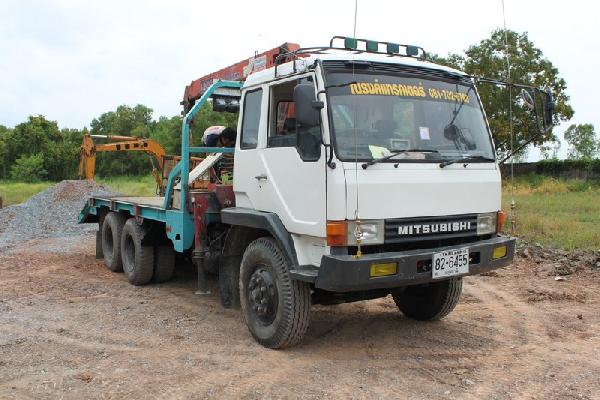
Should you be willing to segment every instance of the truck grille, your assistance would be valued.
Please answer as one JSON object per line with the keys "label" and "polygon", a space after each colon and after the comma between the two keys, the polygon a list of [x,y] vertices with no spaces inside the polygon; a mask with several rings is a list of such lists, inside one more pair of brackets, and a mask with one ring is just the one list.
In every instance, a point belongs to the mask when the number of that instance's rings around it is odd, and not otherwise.
{"label": "truck grille", "polygon": [[392,219],[385,220],[385,244],[398,243],[406,243],[418,241],[445,240],[443,239],[472,237],[477,235],[477,214],[462,215]]}

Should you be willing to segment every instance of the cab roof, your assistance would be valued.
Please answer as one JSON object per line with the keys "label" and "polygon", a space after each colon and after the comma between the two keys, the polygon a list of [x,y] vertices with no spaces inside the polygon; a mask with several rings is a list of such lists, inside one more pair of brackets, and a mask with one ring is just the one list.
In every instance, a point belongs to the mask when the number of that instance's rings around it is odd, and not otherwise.
{"label": "cab roof", "polygon": [[[304,72],[307,66],[312,65],[316,60],[327,61],[366,61],[398,65],[402,65],[414,68],[420,68],[445,72],[452,75],[461,76],[466,76],[464,72],[429,61],[414,57],[367,52],[361,51],[362,52],[334,49],[328,49],[318,54],[309,54],[306,56],[301,56],[296,59],[296,66],[297,72]],[[253,86],[269,82],[275,79],[275,67],[271,67],[251,74],[247,77],[243,87]],[[277,78],[291,76],[293,72],[293,63],[290,61],[277,66]]]}

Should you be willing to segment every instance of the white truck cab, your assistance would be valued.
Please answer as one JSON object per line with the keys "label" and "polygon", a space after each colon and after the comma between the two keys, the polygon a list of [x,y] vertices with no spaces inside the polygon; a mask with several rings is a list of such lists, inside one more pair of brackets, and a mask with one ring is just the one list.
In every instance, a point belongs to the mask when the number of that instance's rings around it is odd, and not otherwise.
{"label": "white truck cab", "polygon": [[[222,221],[233,226],[260,226],[250,219],[270,218],[261,225],[285,259],[287,279],[305,288],[312,303],[330,304],[392,295],[403,314],[419,320],[440,319],[451,311],[459,300],[463,276],[477,274],[508,265],[514,257],[515,239],[500,234],[505,217],[501,210],[501,178],[490,130],[473,78],[459,71],[427,61],[418,56],[422,49],[407,45],[405,55],[324,47],[296,53],[289,61],[250,75],[243,84],[234,169],[235,208],[222,210]],[[251,333],[264,345],[275,348],[297,342],[302,335],[297,332],[274,340],[275,330],[265,333],[264,326],[272,323],[260,315],[277,316],[274,304],[283,300],[252,295],[258,290],[269,292],[270,283],[283,279],[268,268],[256,275],[261,262],[246,267],[247,249],[241,261],[240,298]],[[298,311],[291,320],[303,320]]]}

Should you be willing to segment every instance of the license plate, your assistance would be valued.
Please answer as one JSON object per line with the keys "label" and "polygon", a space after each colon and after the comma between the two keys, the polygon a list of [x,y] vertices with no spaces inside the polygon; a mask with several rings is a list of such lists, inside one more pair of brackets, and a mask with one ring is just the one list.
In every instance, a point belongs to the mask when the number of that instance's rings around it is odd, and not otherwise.
{"label": "license plate", "polygon": [[444,278],[468,273],[469,269],[469,253],[467,248],[460,249],[456,249],[437,253],[434,253],[432,261],[432,278],[435,279]]}

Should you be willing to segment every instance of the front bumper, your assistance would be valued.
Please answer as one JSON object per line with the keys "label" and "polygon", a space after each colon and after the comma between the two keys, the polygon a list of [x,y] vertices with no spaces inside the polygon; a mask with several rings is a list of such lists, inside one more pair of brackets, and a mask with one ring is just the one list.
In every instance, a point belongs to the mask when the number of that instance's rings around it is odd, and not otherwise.
{"label": "front bumper", "polygon": [[[393,252],[363,255],[359,258],[349,255],[323,255],[319,269],[311,271],[292,271],[294,278],[313,282],[316,288],[336,292],[344,292],[391,288],[431,282],[441,280],[432,278],[431,270],[427,270],[427,264],[431,262],[434,253],[459,248],[468,248],[470,261],[469,266],[469,272],[460,276],[474,275],[503,267],[511,263],[514,258],[516,239],[511,237],[503,236],[497,236],[490,239],[454,246],[415,250],[400,252]],[[392,262],[397,262],[397,274],[381,277],[370,277],[370,266],[375,262],[379,263]],[[492,258],[493,249],[502,245],[507,246],[507,251],[504,257],[494,260]]]}

